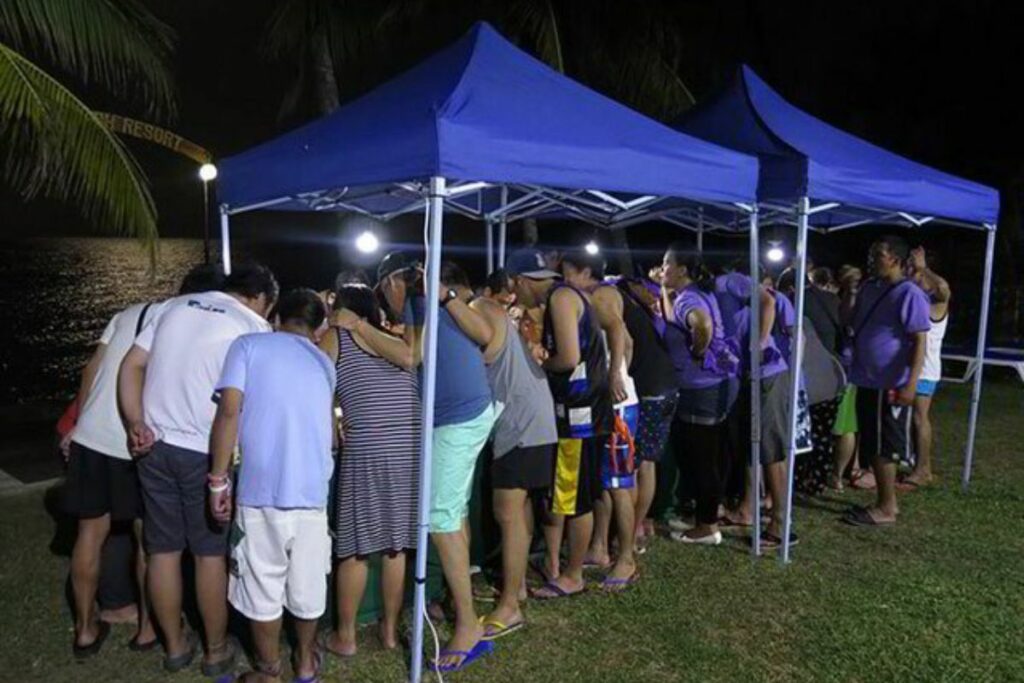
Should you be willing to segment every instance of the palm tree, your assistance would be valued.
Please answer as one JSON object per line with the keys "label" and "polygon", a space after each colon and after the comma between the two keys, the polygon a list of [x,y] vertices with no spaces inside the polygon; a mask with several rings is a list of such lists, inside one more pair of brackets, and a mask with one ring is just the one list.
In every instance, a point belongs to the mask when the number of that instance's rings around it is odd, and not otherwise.
{"label": "palm tree", "polygon": [[65,77],[73,78],[91,95],[135,105],[149,117],[172,117],[176,111],[169,64],[173,41],[172,32],[134,0],[3,0],[0,4],[0,137],[5,141],[0,155],[0,179],[24,199],[47,197],[75,204],[84,216],[100,228],[142,239],[154,257],[157,233],[156,208],[143,173],[124,145],[105,127],[85,101],[62,82]]}
{"label": "palm tree", "polygon": [[[677,115],[693,104],[694,98],[677,74],[681,45],[672,3],[628,3],[609,0],[382,0],[372,3],[349,0],[282,0],[267,25],[263,45],[268,58],[293,62],[297,75],[283,105],[282,114],[286,116],[301,112],[303,101],[315,100],[315,113],[321,115],[337,108],[341,92],[351,95],[369,87],[461,33],[473,21],[486,18],[500,27],[506,34],[554,68],[658,119]],[[621,272],[631,274],[634,270],[625,231],[612,232],[613,249]]]}

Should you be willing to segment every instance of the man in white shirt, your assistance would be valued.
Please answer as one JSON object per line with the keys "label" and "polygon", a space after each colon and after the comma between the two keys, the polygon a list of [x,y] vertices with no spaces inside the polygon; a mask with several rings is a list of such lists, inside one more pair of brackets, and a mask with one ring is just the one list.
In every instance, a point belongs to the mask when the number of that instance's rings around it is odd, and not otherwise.
{"label": "man in white shirt", "polygon": [[224,674],[234,666],[235,650],[227,639],[226,574],[227,528],[207,518],[205,505],[210,433],[216,406],[212,399],[227,351],[233,341],[244,334],[271,331],[266,318],[278,295],[278,286],[271,272],[262,266],[242,264],[227,277],[224,292],[207,292],[169,300],[158,322],[144,329],[122,363],[119,380],[119,401],[128,433],[129,449],[137,459],[145,510],[144,539],[149,557],[148,584],[156,620],[165,636],[165,669],[172,673],[188,667],[196,654],[195,645],[183,630],[181,620],[182,589],[181,556],[186,547],[195,558],[197,595],[205,634],[203,674],[212,677]]}
{"label": "man in white shirt", "polygon": [[[98,619],[95,607],[101,571],[101,554],[113,524],[132,525],[141,547],[142,506],[135,464],[127,448],[127,436],[117,407],[117,376],[121,362],[141,330],[159,317],[165,302],[136,304],[114,315],[107,325],[83,374],[77,399],[81,409],[76,425],[62,440],[61,448],[69,464],[64,489],[64,509],[78,520],[78,532],[71,558],[71,579],[75,611],[75,635],[72,652],[80,659],[97,654],[110,629]],[[136,577],[138,581],[138,629],[128,647],[141,652],[154,647],[157,642],[144,597],[145,556],[140,546],[136,551]],[[191,270],[182,283],[179,295],[217,289],[223,285],[223,277],[216,269],[200,266]],[[119,554],[116,559],[130,564],[132,556]]]}

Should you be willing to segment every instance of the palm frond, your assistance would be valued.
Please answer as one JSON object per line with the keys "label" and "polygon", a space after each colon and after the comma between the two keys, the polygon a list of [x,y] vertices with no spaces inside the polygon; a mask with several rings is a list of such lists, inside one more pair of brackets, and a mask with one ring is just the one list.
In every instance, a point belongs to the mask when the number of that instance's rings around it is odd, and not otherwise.
{"label": "palm frond", "polygon": [[138,103],[148,116],[172,118],[175,113],[175,92],[170,64],[174,41],[173,31],[153,16],[136,0],[3,0],[0,4],[0,39],[14,50],[39,62],[45,61],[76,77],[86,85],[99,85],[119,100]]}
{"label": "palm frond", "polygon": [[72,203],[92,222],[102,229],[139,238],[149,250],[151,259],[155,258],[157,230],[155,205],[140,169],[121,143],[74,94],[45,72],[7,45],[0,43],[0,135],[5,141],[0,159],[0,178],[25,199],[42,196]]}
{"label": "palm frond", "polygon": [[509,4],[504,24],[519,42],[532,44],[538,57],[556,70],[564,73],[566,68],[562,45],[563,40],[554,6],[551,0],[519,0]]}

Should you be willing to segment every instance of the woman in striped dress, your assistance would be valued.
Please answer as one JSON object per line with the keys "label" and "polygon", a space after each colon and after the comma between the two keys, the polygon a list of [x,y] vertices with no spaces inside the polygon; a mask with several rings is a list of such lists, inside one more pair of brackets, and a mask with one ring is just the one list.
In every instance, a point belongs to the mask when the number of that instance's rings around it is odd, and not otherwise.
{"label": "woman in striped dress", "polygon": [[381,642],[389,650],[398,646],[397,629],[404,589],[405,551],[415,547],[416,535],[421,413],[416,374],[412,371],[413,355],[407,344],[382,330],[383,315],[372,290],[362,284],[341,286],[335,301],[334,327],[325,334],[320,347],[334,360],[337,374],[336,402],[342,413],[343,443],[338,461],[335,488],[334,554],[340,561],[336,575],[339,622],[337,631],[329,635],[324,643],[327,650],[339,656],[350,656],[356,653],[356,619],[367,581],[367,557],[382,554],[382,589],[383,615],[379,625]]}

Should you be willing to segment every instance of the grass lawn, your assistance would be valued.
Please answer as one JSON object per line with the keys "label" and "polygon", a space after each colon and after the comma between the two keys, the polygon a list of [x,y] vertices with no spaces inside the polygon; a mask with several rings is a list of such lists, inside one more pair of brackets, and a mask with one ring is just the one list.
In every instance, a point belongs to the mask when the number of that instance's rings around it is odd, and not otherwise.
{"label": "grass lawn", "polygon": [[[867,495],[848,492],[817,499],[795,511],[802,543],[793,550],[794,564],[782,568],[772,558],[753,562],[738,537],[718,549],[688,548],[658,540],[643,559],[641,582],[627,594],[611,597],[595,593],[565,602],[527,605],[528,628],[499,642],[494,656],[451,678],[468,681],[930,681],[1024,681],[1024,388],[1016,380],[992,381],[985,390],[974,483],[968,496],[959,492],[959,472],[966,429],[968,393],[964,387],[943,386],[936,402],[939,486],[901,498],[901,525],[891,529],[854,529],[837,522],[838,513],[852,502],[867,502]],[[117,627],[100,657],[79,665],[70,656],[71,622],[62,591],[68,560],[50,551],[55,528],[39,493],[3,499],[0,523],[0,680],[129,681],[164,680],[159,654],[134,655],[124,645],[131,635],[127,627]],[[404,655],[376,651],[368,631],[361,654],[352,662],[328,664],[326,681],[401,681],[406,675]],[[201,680],[197,667],[173,680]]]}

